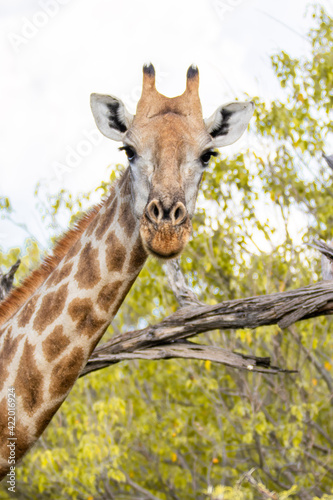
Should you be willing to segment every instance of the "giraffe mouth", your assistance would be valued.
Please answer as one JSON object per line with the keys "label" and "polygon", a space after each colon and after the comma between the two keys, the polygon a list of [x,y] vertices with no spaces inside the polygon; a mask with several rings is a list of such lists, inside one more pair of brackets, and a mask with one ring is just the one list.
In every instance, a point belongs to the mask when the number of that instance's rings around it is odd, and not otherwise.
{"label": "giraffe mouth", "polygon": [[147,252],[153,256],[165,260],[171,259],[180,255],[188,242],[191,232],[191,223],[188,215],[181,224],[175,227],[171,222],[165,221],[155,224],[153,223],[145,216],[141,218],[140,233],[143,244]]}
{"label": "giraffe mouth", "polygon": [[182,250],[182,248],[180,251],[172,253],[167,255],[156,252],[150,247],[147,245],[145,245],[145,247],[149,254],[152,255],[152,256],[162,260],[167,260],[172,259],[177,257],[181,254]]}

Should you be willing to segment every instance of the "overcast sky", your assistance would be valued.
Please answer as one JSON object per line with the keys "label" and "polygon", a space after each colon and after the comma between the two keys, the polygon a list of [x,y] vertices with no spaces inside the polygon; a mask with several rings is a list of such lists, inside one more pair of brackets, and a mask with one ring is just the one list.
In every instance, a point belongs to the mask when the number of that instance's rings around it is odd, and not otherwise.
{"label": "overcast sky", "polygon": [[[156,66],[158,90],[169,96],[178,95],[184,91],[186,70],[191,63],[197,64],[200,72],[200,93],[205,115],[209,115],[222,103],[245,95],[273,99],[281,95],[270,65],[270,55],[283,49],[295,57],[308,54],[310,48],[305,36],[311,24],[311,16],[306,16],[307,2],[303,0],[172,0],[164,1],[138,0],[0,0],[0,59],[1,65],[0,98],[0,195],[9,197],[15,210],[14,217],[17,222],[24,224],[44,247],[48,242],[49,233],[41,223],[34,196],[35,186],[40,180],[52,194],[65,187],[75,193],[96,187],[109,176],[108,165],[125,161],[125,154],[118,151],[119,144],[97,135],[89,104],[90,92],[108,93],[121,97],[132,113],[140,93],[143,63],[151,61]],[[28,233],[0,220],[0,247],[22,245]],[[332,15],[332,0],[322,0],[323,4]],[[249,146],[245,136],[236,147]]]}

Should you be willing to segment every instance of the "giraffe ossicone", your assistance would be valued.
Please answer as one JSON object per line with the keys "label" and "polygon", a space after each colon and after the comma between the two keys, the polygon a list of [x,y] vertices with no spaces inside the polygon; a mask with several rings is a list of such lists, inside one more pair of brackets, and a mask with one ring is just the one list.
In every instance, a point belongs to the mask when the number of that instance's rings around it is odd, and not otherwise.
{"label": "giraffe ossicone", "polygon": [[[198,92],[199,78],[198,68],[191,66],[187,72],[186,89],[182,95],[172,98],[165,97],[156,90],[154,66],[150,65],[143,68],[143,88],[135,116],[131,115],[119,99],[110,95],[91,94],[91,107],[98,128],[106,137],[123,143],[121,148],[126,152],[129,164],[118,183],[113,186],[109,195],[101,204],[95,207],[55,245],[52,255],[0,304],[0,478],[5,477],[11,467],[8,443],[13,443],[15,461],[19,460],[37,440],[67,396],[93,350],[105,332],[143,266],[149,253],[164,260],[180,255],[191,234],[191,223],[198,191],[203,172],[216,148],[235,142],[245,130],[253,113],[253,103],[237,102],[220,106],[212,116],[204,121]],[[8,430],[8,391],[15,391],[16,425],[13,437]]]}

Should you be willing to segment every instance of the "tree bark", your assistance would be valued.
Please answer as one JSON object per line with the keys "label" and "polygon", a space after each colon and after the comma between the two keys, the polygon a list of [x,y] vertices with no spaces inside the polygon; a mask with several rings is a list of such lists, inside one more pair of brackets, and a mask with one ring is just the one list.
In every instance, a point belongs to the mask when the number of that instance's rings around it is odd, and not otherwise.
{"label": "tree bark", "polygon": [[10,292],[13,286],[13,282],[15,274],[21,262],[19,258],[14,265],[10,268],[6,274],[3,274],[2,270],[0,268],[0,301],[4,299]]}
{"label": "tree bark", "polygon": [[174,292],[180,304],[188,304],[179,309],[156,325],[152,325],[140,330],[131,331],[118,335],[95,349],[80,376],[126,359],[151,359],[189,358],[210,360],[238,368],[269,373],[277,373],[286,369],[270,366],[270,358],[249,357],[212,346],[207,346],[184,342],[184,339],[206,332],[218,329],[256,328],[260,326],[277,324],[281,328],[286,328],[298,321],[318,316],[333,314],[333,281],[325,281],[295,290],[242,299],[227,301],[211,306],[201,304],[180,276],[181,271],[177,262],[170,261],[168,265],[172,269],[167,272],[170,285]]}

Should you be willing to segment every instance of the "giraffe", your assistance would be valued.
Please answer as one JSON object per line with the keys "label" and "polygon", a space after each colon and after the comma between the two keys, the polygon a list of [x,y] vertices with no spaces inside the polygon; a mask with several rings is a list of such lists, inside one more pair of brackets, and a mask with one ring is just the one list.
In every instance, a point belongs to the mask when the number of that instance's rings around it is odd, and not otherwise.
{"label": "giraffe", "polygon": [[[13,448],[16,461],[21,459],[42,433],[67,396],[92,352],[114,317],[149,255],[162,259],[176,258],[183,250],[191,234],[191,223],[199,186],[204,170],[212,156],[217,154],[215,148],[228,145],[237,140],[245,130],[252,115],[254,106],[252,102],[236,102],[220,106],[211,117],[204,121],[198,92],[199,74],[196,66],[190,66],[187,72],[186,89],[182,95],[170,99],[158,92],[155,85],[155,70],[152,64],[143,66],[143,80],[142,93],[134,116],[127,111],[122,101],[111,95],[91,94],[91,108],[98,129],[108,138],[121,142],[129,163],[120,179],[103,202],[95,207],[59,240],[52,252],[33,273],[0,304],[0,478],[5,477],[10,469],[10,455]],[[8,426],[8,390],[12,396],[15,390],[15,438],[10,436]]]}

